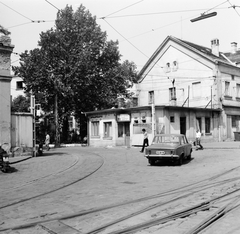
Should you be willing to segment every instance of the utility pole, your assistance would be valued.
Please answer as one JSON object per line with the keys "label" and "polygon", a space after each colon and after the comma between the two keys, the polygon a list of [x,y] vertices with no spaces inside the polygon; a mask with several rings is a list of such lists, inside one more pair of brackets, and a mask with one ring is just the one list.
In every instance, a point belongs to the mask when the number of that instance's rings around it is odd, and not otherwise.
{"label": "utility pole", "polygon": [[36,157],[36,131],[35,116],[35,97],[31,92],[30,101],[30,105],[31,113],[33,117],[32,125],[33,131],[33,157]]}

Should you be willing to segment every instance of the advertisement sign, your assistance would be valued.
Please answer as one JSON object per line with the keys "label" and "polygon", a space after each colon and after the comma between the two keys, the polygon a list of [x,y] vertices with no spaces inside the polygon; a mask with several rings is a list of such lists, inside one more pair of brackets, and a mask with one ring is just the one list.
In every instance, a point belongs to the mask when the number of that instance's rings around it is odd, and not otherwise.
{"label": "advertisement sign", "polygon": [[128,114],[121,114],[117,116],[117,121],[120,122],[130,122],[130,115]]}

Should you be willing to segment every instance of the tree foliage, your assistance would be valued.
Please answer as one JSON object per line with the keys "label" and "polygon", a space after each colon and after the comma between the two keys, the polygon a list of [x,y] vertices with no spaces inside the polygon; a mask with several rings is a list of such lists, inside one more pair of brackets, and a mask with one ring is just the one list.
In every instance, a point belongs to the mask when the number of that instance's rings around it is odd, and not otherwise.
{"label": "tree foliage", "polygon": [[12,112],[30,112],[30,102],[29,98],[22,95],[20,95],[18,96],[12,100],[11,109]]}
{"label": "tree foliage", "polygon": [[82,4],[80,7],[74,12],[71,6],[66,6],[66,8],[58,12],[54,28],[40,34],[39,47],[33,50],[26,51],[20,55],[20,67],[14,67],[15,74],[21,77],[26,85],[26,91],[35,94],[37,100],[45,111],[50,111],[54,109],[54,102],[57,96],[58,108],[58,113],[60,120],[71,113],[79,117],[82,112],[100,109],[109,108],[115,105],[117,96],[129,97],[127,89],[130,83],[136,81],[136,67],[134,63],[128,61],[120,62],[121,56],[118,50],[118,41],[107,41],[107,32],[102,32],[100,26],[96,24],[96,19]]}

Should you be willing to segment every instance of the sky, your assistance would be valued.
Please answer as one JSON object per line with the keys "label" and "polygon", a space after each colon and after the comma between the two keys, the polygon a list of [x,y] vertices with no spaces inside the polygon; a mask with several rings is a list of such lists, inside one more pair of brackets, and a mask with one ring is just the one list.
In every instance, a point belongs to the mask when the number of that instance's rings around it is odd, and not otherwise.
{"label": "sky", "polygon": [[[12,44],[15,46],[11,57],[12,65],[19,66],[19,54],[27,50],[31,50],[38,47],[39,34],[53,28],[58,10],[64,9],[67,5],[72,6],[75,11],[82,4],[97,19],[97,23],[108,36],[107,40],[118,40],[119,44],[119,51],[122,56],[122,61],[127,60],[134,62],[137,66],[137,70],[140,71],[144,65],[167,36],[172,36],[211,48],[211,39],[218,38],[220,44],[219,48],[221,52],[226,52],[231,50],[231,42],[237,42],[240,48],[240,0],[178,0],[76,0],[0,0],[0,25],[8,29],[11,33]],[[204,14],[212,12],[217,12],[217,16],[192,23],[190,20]]]}

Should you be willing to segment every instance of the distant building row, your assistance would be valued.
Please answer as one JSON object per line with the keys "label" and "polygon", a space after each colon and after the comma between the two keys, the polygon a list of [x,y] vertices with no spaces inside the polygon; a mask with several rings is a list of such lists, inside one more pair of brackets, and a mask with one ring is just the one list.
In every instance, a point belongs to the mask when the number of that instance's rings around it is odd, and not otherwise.
{"label": "distant building row", "polygon": [[131,88],[136,93],[132,100],[132,106],[129,108],[120,108],[94,111],[86,113],[88,120],[88,141],[91,146],[125,146],[138,145],[142,144],[142,137],[141,132],[142,128],[147,129],[151,140],[154,134],[161,133],[180,133],[184,134],[191,140],[195,140],[195,133],[198,128],[201,132],[203,137],[203,141],[217,141],[234,140],[234,133],[240,131],[240,52],[237,48],[236,42],[232,43],[232,51],[228,53],[223,53],[219,51],[219,40],[215,39],[211,41],[211,48],[204,47],[172,36],[168,36],[157,49],[139,73],[139,82]]}

